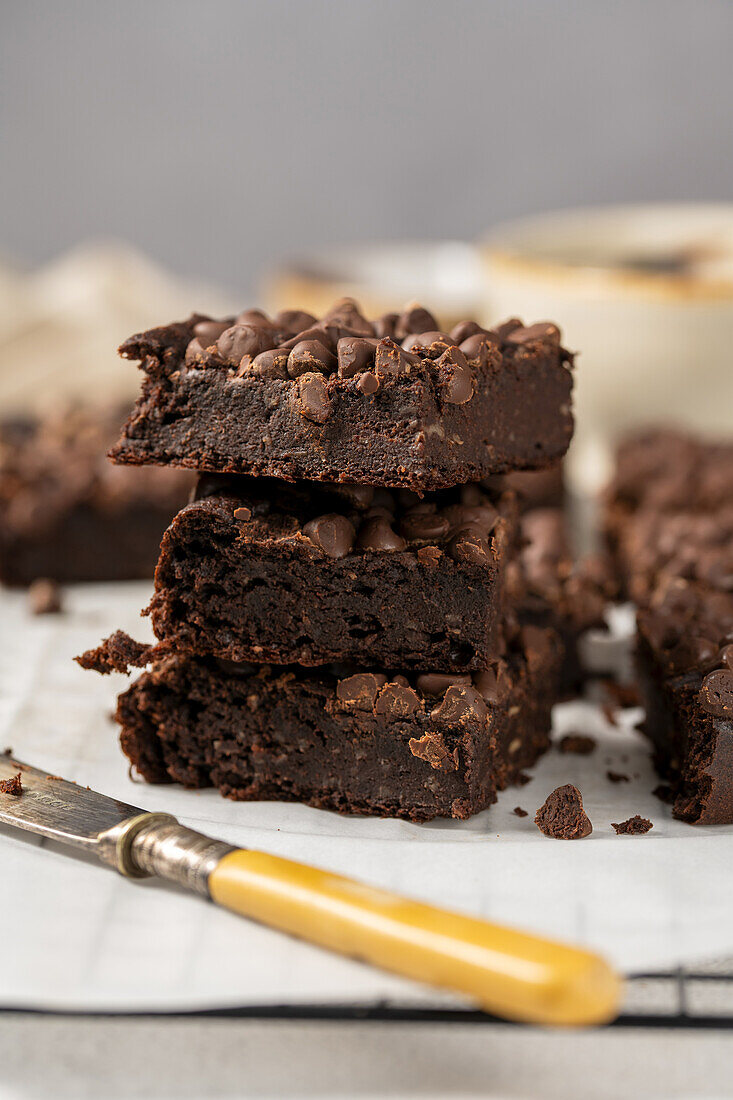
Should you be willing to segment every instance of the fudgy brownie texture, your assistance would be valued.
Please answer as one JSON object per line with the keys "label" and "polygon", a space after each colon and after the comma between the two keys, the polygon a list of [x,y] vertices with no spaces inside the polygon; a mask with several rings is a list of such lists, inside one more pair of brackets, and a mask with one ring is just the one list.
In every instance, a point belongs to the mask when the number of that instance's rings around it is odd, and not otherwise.
{"label": "fudgy brownie texture", "polygon": [[629,437],[618,446],[615,475],[605,495],[604,528],[623,592],[638,603],[647,604],[659,578],[679,576],[719,589],[733,586],[733,443],[703,441],[681,432],[660,429]]}
{"label": "fudgy brownie texture", "polygon": [[335,492],[308,482],[294,485],[267,479],[226,478],[214,475],[201,479],[197,500],[179,512],[163,538],[150,610],[156,636],[177,649],[239,661],[316,665],[343,662],[387,668],[439,668],[443,671],[486,668],[497,651],[497,634],[502,612],[503,569],[513,541],[515,504],[513,493],[500,496],[472,484],[431,493],[422,500],[412,492],[343,486]]}
{"label": "fudgy brownie texture", "polygon": [[131,337],[120,347],[121,356],[139,361],[145,375],[142,394],[111,456],[119,463],[159,463],[207,471],[428,490],[453,486],[507,470],[544,468],[564,455],[572,434],[570,353],[562,349],[558,327],[548,322],[525,327],[515,319],[488,331],[472,321],[461,322],[448,333],[439,331],[436,319],[419,305],[368,322],[351,299],[338,301],[320,320],[302,311],[284,311],[271,318],[256,309],[219,321],[199,316]]}
{"label": "fudgy brownie texture", "polygon": [[681,819],[700,824],[733,824],[733,592],[715,591],[681,579],[672,579],[655,591],[651,607],[639,611],[637,657],[646,712],[645,731],[655,745],[655,761],[660,774],[671,783],[675,798],[672,812]]}
{"label": "fudgy brownie texture", "polygon": [[555,627],[563,639],[565,656],[561,679],[561,692],[567,696],[581,687],[585,677],[577,646],[581,635],[591,628],[605,626],[604,613],[616,594],[617,588],[610,561],[602,553],[575,558],[571,549],[565,512],[559,507],[537,507],[527,511],[520,519],[520,549],[517,558],[509,563],[507,577],[510,597],[526,621]]}
{"label": "fudgy brownie texture", "polygon": [[[525,626],[502,658],[486,670],[469,675],[373,673],[335,667],[312,669],[254,666],[177,654],[160,659],[119,698],[117,713],[123,750],[140,773],[150,782],[178,782],[188,787],[216,786],[227,797],[245,800],[291,800],[338,811],[402,817],[421,822],[437,816],[467,817],[495,802],[496,790],[514,781],[547,747],[559,660],[559,642],[551,631]],[[103,645],[95,657],[104,669]],[[86,665],[93,666],[95,655],[89,654]]]}
{"label": "fudgy brownie texture", "polygon": [[0,580],[9,585],[25,586],[39,578],[62,582],[120,580],[152,577],[160,540],[173,515],[187,501],[194,479],[184,471],[155,469],[137,470],[114,468],[104,454],[118,432],[124,415],[118,410],[72,407],[43,419],[17,420],[0,424]]}

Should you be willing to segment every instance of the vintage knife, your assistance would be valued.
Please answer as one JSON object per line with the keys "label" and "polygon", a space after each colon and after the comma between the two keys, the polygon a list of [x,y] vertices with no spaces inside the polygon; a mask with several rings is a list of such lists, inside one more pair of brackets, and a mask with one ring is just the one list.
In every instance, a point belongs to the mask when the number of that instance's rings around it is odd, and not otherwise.
{"label": "vintage knife", "polygon": [[320,869],[255,850],[239,849],[183,826],[170,814],[148,812],[62,779],[0,754],[0,782],[21,775],[22,794],[0,793],[0,822],[86,850],[128,877],[156,876],[180,884],[235,912],[318,945],[406,977],[464,994],[485,1010],[514,1020],[557,1025],[586,1025],[607,1022],[616,1015],[622,990],[620,979],[601,957],[577,948],[420,903]]}

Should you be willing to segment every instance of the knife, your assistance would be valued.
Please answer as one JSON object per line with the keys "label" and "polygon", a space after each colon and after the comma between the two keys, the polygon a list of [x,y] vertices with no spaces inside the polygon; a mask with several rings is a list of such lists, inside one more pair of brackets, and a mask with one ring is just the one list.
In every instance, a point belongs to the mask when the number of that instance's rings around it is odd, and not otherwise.
{"label": "knife", "polygon": [[0,793],[0,822],[82,849],[130,878],[154,876],[179,884],[228,909],[309,942],[400,975],[463,994],[484,1010],[516,1021],[560,1025],[588,1025],[608,1022],[616,1016],[623,988],[619,977],[601,957],[582,949],[420,903],[320,869],[257,850],[241,849],[183,826],[171,814],[148,812],[32,767],[6,754],[0,754],[0,782],[21,775],[22,794]]}

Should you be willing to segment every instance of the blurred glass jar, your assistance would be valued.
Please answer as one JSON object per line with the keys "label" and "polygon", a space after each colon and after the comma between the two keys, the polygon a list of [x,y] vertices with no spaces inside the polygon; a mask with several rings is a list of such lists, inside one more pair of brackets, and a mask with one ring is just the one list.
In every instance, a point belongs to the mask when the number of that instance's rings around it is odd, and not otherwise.
{"label": "blurred glass jar", "polygon": [[373,317],[389,311],[398,311],[411,301],[417,301],[434,313],[443,329],[478,314],[484,301],[481,261],[478,249],[467,243],[453,241],[389,242],[333,248],[288,264],[265,280],[263,290],[266,307],[271,311],[297,307],[321,316],[338,297],[349,296],[355,298],[367,315]]}
{"label": "blurred glass jar", "polygon": [[642,424],[672,422],[711,434],[733,434],[733,204],[653,204],[572,210],[542,215],[498,226],[485,241],[482,250],[486,295],[481,318],[486,325],[515,314],[528,322],[551,319],[562,327],[566,346],[579,352],[575,392],[576,434],[568,460],[570,479],[580,489],[594,489],[609,476],[611,443],[620,433]]}

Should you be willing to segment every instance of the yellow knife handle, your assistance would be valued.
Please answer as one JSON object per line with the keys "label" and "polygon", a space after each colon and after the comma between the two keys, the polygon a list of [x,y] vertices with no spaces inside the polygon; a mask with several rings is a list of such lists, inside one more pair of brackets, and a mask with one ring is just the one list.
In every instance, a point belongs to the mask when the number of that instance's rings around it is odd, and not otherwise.
{"label": "yellow knife handle", "polygon": [[620,979],[603,959],[590,952],[407,899],[325,871],[259,851],[235,850],[223,856],[207,879],[210,896],[219,905],[310,942],[409,978],[465,994],[485,1010],[518,1021],[559,1025],[589,1025],[607,1022],[616,1016],[622,989]]}

